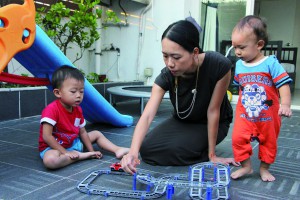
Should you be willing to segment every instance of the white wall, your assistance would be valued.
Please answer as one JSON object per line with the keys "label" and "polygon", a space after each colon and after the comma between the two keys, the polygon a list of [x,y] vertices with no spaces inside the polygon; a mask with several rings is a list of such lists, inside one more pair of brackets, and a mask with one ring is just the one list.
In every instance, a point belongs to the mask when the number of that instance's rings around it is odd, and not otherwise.
{"label": "white wall", "polygon": [[[102,31],[101,40],[101,49],[109,47],[112,42],[114,46],[120,48],[121,52],[119,58],[116,51],[108,52],[103,52],[101,59],[100,73],[105,73],[109,70],[107,74],[110,81],[121,81],[146,80],[143,73],[145,68],[153,67],[153,75],[149,80],[149,84],[153,83],[156,77],[164,66],[161,51],[161,35],[168,25],[178,20],[183,19],[189,15],[189,12],[199,23],[201,14],[200,12],[201,0],[152,0],[152,6],[145,14],[145,29],[141,30],[141,35],[139,32],[139,18],[142,12],[147,6],[147,5],[128,0],[122,0],[121,3],[126,12],[134,16],[128,16],[129,27],[110,27]],[[268,19],[268,27],[270,35],[270,39],[275,40],[283,40],[284,44],[289,43],[300,48],[300,26],[299,21],[300,17],[300,13],[295,11],[300,9],[300,4],[299,0],[269,0],[260,2],[260,15]],[[85,52],[84,58],[76,63],[79,68],[83,69],[86,73],[95,72],[95,51],[93,46],[91,49]],[[17,62],[9,62],[9,72],[14,74],[29,73],[26,69],[22,68]],[[118,14],[120,19],[124,21],[124,15],[119,15],[122,11],[117,2],[112,0],[113,4],[111,8]],[[296,88],[300,88],[300,71],[299,54],[300,50],[299,48],[298,56]],[[74,58],[74,51],[69,51],[68,56],[72,61]],[[138,53],[139,43],[139,39],[141,39],[140,50]],[[119,62],[119,78],[117,69]]]}
{"label": "white wall", "polygon": [[[121,4],[129,16],[128,17],[129,26],[123,27],[116,26],[101,30],[101,49],[108,48],[112,42],[115,48],[120,48],[120,56],[117,56],[117,51],[108,51],[102,52],[100,70],[101,74],[107,74],[108,79],[111,81],[126,81],[141,80],[145,81],[144,72],[144,68],[153,68],[153,76],[148,80],[151,85],[164,66],[161,50],[161,35],[168,25],[178,20],[184,19],[191,14],[197,21],[200,21],[200,0],[148,0],[152,3],[150,8],[145,14],[145,28],[139,31],[139,22],[141,13],[147,6],[147,5],[128,0],[122,0]],[[95,46],[86,51],[84,57],[75,63],[76,66],[88,73],[96,71],[95,60]],[[21,66],[18,62],[13,60],[9,64],[9,73],[19,74],[23,73],[30,74],[26,69]],[[112,1],[113,5],[110,9],[116,12],[121,20],[125,20],[124,15],[121,15],[122,10],[119,6],[117,1]],[[76,53],[76,48],[74,45],[73,50],[67,52],[67,57],[72,61],[74,60]],[[118,65],[119,67],[119,77],[118,74]],[[140,50],[138,50],[140,44]]]}
{"label": "white wall", "polygon": [[[180,0],[153,0],[151,8],[145,14],[145,29],[141,30],[140,35],[138,25],[139,19],[131,17],[128,18],[129,26],[120,28],[118,27],[112,27],[102,31],[102,46],[112,43],[116,46],[120,48],[121,52],[119,65],[120,77],[117,76],[117,66],[112,65],[116,59],[114,52],[105,52],[101,58],[101,71],[102,73],[107,71],[108,66],[112,66],[112,68],[107,75],[109,80],[118,81],[146,80],[143,73],[145,68],[153,68],[153,75],[148,82],[151,84],[164,66],[161,50],[161,35],[168,25],[178,20],[188,17],[190,11],[192,16],[198,19],[199,17],[200,0],[188,0],[184,1]],[[138,3],[127,0],[123,0],[122,4],[126,12],[140,16],[141,12],[146,8],[146,5],[142,5]],[[113,10],[119,14],[120,9],[117,5],[113,5]],[[139,39],[141,40],[140,47],[140,52],[138,52]],[[120,17],[121,19],[125,17]]]}
{"label": "white wall", "polygon": [[[292,44],[296,47],[298,47],[297,64],[296,79],[296,83],[295,87],[299,89],[300,89],[300,21],[299,23],[300,17],[300,12],[296,12],[294,24],[294,28]],[[300,10],[300,1],[298,0],[296,2],[295,10],[298,11]]]}
{"label": "white wall", "polygon": [[269,39],[272,40],[283,40],[283,44],[285,47],[288,42],[293,47],[298,47],[298,54],[297,69],[296,74],[297,74],[295,87],[298,89],[300,88],[300,64],[299,60],[300,54],[300,24],[299,26],[300,13],[295,11],[300,10],[300,4],[299,0],[270,0],[266,1],[261,1],[260,7],[256,8],[260,10],[259,16],[266,18],[268,27]]}
{"label": "white wall", "polygon": [[283,44],[290,43],[292,43],[293,35],[293,31],[286,31],[289,30],[293,30],[294,26],[295,18],[296,9],[295,11],[296,0],[289,0],[279,1],[273,0],[275,1],[262,1],[261,3],[259,16],[266,18],[267,22],[269,37],[270,40],[283,40]]}

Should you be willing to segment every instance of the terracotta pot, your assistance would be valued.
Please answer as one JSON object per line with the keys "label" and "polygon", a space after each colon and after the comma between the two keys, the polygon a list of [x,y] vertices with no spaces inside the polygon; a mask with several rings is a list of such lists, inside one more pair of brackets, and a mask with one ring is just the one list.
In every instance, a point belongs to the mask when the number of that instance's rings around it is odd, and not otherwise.
{"label": "terracotta pot", "polygon": [[106,80],[106,75],[105,74],[101,74],[100,76],[99,74],[99,82],[104,82],[105,78]]}

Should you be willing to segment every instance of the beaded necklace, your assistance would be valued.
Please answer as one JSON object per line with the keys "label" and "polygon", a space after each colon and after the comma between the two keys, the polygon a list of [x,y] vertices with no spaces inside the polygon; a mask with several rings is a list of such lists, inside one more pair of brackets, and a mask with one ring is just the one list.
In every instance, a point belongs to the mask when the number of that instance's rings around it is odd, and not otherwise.
{"label": "beaded necklace", "polygon": [[[178,77],[175,77],[175,89],[176,99],[176,103],[174,104],[176,104],[175,108],[176,106],[176,111],[177,115],[180,119],[184,119],[188,117],[191,113],[193,109],[195,103],[197,91],[197,86],[199,70],[200,66],[198,64],[197,71],[195,87],[191,92],[193,93],[193,98],[191,103],[189,107],[184,111],[179,111],[178,106]],[[185,114],[186,113],[188,114]]]}

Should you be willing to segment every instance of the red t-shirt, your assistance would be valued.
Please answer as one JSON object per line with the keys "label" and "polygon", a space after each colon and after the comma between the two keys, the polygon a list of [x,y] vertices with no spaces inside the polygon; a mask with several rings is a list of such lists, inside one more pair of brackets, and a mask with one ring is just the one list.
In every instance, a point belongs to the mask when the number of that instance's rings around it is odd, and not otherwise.
{"label": "red t-shirt", "polygon": [[79,134],[80,128],[84,127],[86,123],[80,106],[74,107],[72,112],[67,111],[62,105],[59,100],[56,100],[50,104],[43,110],[40,122],[41,123],[40,127],[39,146],[39,151],[43,151],[45,149],[50,146],[44,142],[43,138],[42,125],[44,123],[50,123],[53,127],[53,132],[52,134],[59,144],[63,146],[64,148],[68,148],[72,146],[73,141],[77,138]]}

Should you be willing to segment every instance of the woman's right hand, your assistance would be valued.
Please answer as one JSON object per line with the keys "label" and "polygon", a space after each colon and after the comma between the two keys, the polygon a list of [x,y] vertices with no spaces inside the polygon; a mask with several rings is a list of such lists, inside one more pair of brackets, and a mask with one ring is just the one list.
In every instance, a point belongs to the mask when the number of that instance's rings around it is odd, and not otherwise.
{"label": "woman's right hand", "polygon": [[134,155],[129,152],[128,154],[124,155],[121,161],[120,162],[121,165],[123,170],[128,173],[132,174],[132,175],[137,172],[136,167],[139,163],[140,165],[140,161],[137,156]]}

